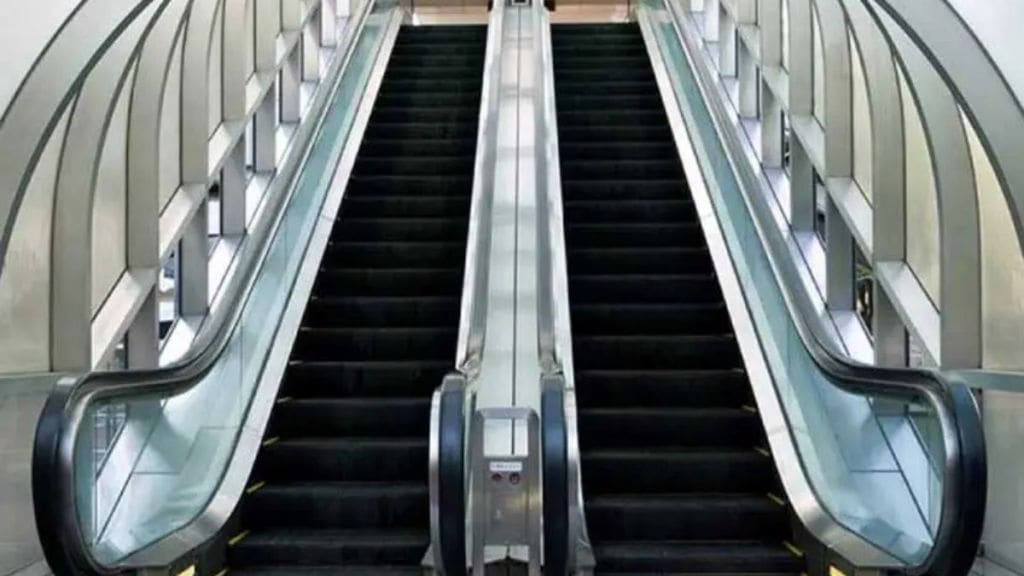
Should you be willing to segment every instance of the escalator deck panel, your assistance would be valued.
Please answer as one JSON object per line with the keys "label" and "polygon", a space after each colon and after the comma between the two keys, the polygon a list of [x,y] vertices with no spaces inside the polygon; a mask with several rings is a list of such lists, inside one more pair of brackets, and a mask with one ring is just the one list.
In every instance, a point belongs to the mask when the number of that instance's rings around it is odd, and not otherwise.
{"label": "escalator deck panel", "polygon": [[429,541],[428,451],[430,397],[453,362],[456,344],[486,36],[483,26],[401,27],[293,350],[285,377],[239,513],[240,533],[228,543],[227,564],[231,573],[282,576],[292,574],[392,575],[417,574]]}
{"label": "escalator deck panel", "polygon": [[779,497],[781,491],[721,293],[686,183],[640,30],[636,25],[555,25],[552,32],[575,371],[577,375],[578,419],[587,521],[599,573],[612,574],[798,574],[804,571],[803,561],[786,544],[791,538],[788,509]]}

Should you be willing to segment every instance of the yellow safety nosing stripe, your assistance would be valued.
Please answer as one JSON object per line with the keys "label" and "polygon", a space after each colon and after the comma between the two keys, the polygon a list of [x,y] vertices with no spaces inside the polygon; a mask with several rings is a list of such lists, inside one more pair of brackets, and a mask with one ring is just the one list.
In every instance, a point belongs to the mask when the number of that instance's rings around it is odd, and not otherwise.
{"label": "yellow safety nosing stripe", "polygon": [[192,565],[178,572],[176,576],[195,576],[196,572],[196,568],[195,565]]}
{"label": "yellow safety nosing stripe", "polygon": [[766,449],[762,447],[756,447],[753,449],[759,453],[764,456],[770,456],[770,452]]}
{"label": "yellow safety nosing stripe", "polygon": [[742,408],[744,410],[753,413],[757,413],[756,407],[748,405],[743,405]]}
{"label": "yellow safety nosing stripe", "polygon": [[829,576],[846,576],[846,573],[834,565],[830,565],[829,570]]}
{"label": "yellow safety nosing stripe", "polygon": [[271,445],[275,443],[279,440],[279,437],[273,437],[266,440],[262,443],[262,446],[267,446]]}
{"label": "yellow safety nosing stripe", "polygon": [[231,538],[228,542],[228,546],[235,546],[240,542],[250,533],[246,530]]}
{"label": "yellow safety nosing stripe", "polygon": [[228,569],[226,568],[224,569],[223,569],[214,576],[224,576],[228,573]]}
{"label": "yellow safety nosing stripe", "polygon": [[279,404],[292,400],[292,397],[288,396],[284,397],[282,397],[276,400],[276,403]]}
{"label": "yellow safety nosing stripe", "polygon": [[246,494],[251,494],[255,492],[264,486],[267,482],[261,481],[252,485],[246,489]]}
{"label": "yellow safety nosing stripe", "polygon": [[779,496],[769,492],[767,494],[768,498],[780,506],[785,506],[786,504],[785,500],[780,497]]}
{"label": "yellow safety nosing stripe", "polygon": [[793,554],[798,557],[803,557],[804,553],[797,547],[789,541],[783,541],[783,545]]}

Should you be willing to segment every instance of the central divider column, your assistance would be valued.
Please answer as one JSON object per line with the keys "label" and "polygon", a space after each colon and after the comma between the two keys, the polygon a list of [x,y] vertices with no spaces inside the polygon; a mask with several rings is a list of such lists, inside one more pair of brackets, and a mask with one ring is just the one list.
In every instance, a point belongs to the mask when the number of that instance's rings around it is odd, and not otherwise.
{"label": "central divider column", "polygon": [[496,6],[495,10],[503,10],[498,77],[497,114],[493,174],[485,174],[491,186],[490,243],[487,264],[487,287],[485,343],[476,384],[476,399],[470,432],[470,554],[475,574],[482,574],[485,565],[508,560],[528,563],[530,574],[539,574],[541,557],[540,406],[540,368],[538,360],[536,164],[534,158],[534,119],[540,71],[535,67],[536,32],[532,6]]}

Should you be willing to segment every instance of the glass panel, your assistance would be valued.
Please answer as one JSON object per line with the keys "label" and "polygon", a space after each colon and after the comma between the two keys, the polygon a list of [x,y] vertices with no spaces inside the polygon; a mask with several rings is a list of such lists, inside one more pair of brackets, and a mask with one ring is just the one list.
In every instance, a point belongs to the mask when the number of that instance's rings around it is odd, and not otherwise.
{"label": "glass panel", "polygon": [[[96,559],[103,564],[112,564],[188,524],[206,508],[219,486],[237,442],[278,325],[334,171],[350,131],[389,18],[389,6],[378,4],[370,15],[335,97],[330,101],[322,129],[316,135],[281,224],[275,234],[251,292],[247,295],[240,321],[233,328],[225,349],[209,373],[187,391],[170,397],[103,399],[86,408],[85,430],[78,435],[75,453],[76,510],[84,535]],[[174,313],[177,270],[174,257],[161,274],[161,320]]]}
{"label": "glass panel", "polygon": [[[934,416],[924,400],[884,400],[846,393],[835,386],[817,367],[801,340],[739,185],[669,17],[656,19],[655,33],[668,65],[677,72],[673,82],[707,180],[712,183],[709,192],[741,285],[767,361],[806,477],[821,503],[837,521],[874,544],[910,564],[917,564],[929,553],[938,516],[942,481],[932,462],[943,462],[942,444],[929,441],[922,431],[935,428]],[[659,0],[644,0],[660,14],[665,14]]]}

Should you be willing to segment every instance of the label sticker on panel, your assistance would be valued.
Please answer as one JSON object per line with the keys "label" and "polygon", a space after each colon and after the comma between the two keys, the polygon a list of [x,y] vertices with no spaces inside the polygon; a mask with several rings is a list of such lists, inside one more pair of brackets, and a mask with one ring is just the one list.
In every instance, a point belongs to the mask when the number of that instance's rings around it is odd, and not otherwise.
{"label": "label sticker on panel", "polygon": [[523,468],[523,463],[520,461],[492,461],[489,466],[491,472],[501,473],[522,472]]}

